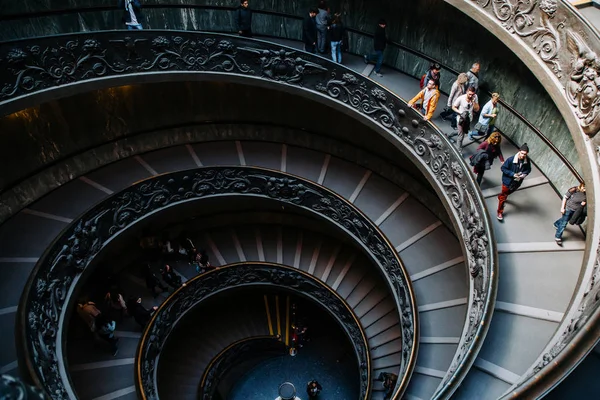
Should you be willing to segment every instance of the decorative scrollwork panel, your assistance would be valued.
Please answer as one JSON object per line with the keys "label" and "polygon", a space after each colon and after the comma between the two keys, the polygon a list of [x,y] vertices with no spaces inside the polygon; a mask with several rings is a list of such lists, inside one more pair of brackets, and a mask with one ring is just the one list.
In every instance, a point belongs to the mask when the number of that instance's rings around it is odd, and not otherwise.
{"label": "decorative scrollwork panel", "polygon": [[[457,352],[442,386],[451,381],[455,386],[461,381],[481,346],[489,325],[495,294],[494,272],[496,252],[484,201],[462,157],[445,137],[430,124],[419,122],[423,119],[402,100],[362,75],[318,56],[273,44],[224,35],[193,32],[149,31],[120,31],[70,35],[21,41],[9,46],[0,44],[0,58],[8,67],[0,72],[0,106],[42,92],[61,94],[65,84],[84,82],[102,87],[110,84],[110,78],[136,77],[143,75],[145,80],[163,74],[192,73],[223,73],[262,79],[287,90],[291,87],[308,91],[327,104],[354,110],[360,119],[373,122],[387,139],[412,158],[431,182],[453,217],[471,274],[468,310],[470,318],[466,321]],[[148,184],[143,191],[114,200],[119,213],[112,215],[111,232],[106,232],[104,210],[98,210],[97,215],[81,224],[79,232],[69,231],[76,246],[61,242],[64,247],[49,254],[56,267],[44,264],[37,270],[45,286],[31,296],[46,299],[27,308],[38,307],[31,323],[46,334],[37,337],[36,354],[55,354],[55,344],[50,344],[59,328],[56,323],[64,306],[71,281],[102,246],[106,234],[114,234],[153,207],[164,206],[185,196],[199,196],[228,188],[241,193],[252,188],[248,181],[222,175],[218,178],[202,175],[189,180],[197,179],[196,188],[181,187],[182,192],[172,192],[168,182]],[[339,206],[339,200],[333,198],[318,204],[318,211],[333,221],[344,224],[344,228],[363,241],[366,248],[381,255],[380,262],[397,296],[398,305],[408,314],[403,316],[403,338],[414,337],[416,313],[410,304],[412,293],[406,277],[395,263],[396,255],[385,240],[373,235],[359,214]],[[293,189],[289,183],[273,181],[268,188],[291,203],[311,196],[305,191]],[[415,343],[404,338],[404,364],[401,369],[409,375],[414,366]],[[36,372],[41,377],[55,375],[56,361],[50,355],[47,365],[40,359],[44,372]],[[43,385],[63,394],[62,381],[51,380]],[[399,397],[408,384],[408,376],[399,383],[395,397]],[[76,91],[76,85],[69,85],[69,93]],[[532,34],[544,43],[544,35]]]}

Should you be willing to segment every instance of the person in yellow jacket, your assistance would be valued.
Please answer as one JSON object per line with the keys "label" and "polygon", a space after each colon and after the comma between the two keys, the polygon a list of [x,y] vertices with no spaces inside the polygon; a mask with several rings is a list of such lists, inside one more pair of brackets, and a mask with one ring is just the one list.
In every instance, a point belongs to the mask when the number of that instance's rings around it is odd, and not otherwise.
{"label": "person in yellow jacket", "polygon": [[[414,98],[410,100],[408,104],[413,107],[419,110],[424,116],[424,120],[430,120],[432,117],[437,106],[438,101],[440,96],[440,93],[436,86],[434,80],[429,80],[425,88],[418,93]],[[418,105],[415,103],[420,102]]]}

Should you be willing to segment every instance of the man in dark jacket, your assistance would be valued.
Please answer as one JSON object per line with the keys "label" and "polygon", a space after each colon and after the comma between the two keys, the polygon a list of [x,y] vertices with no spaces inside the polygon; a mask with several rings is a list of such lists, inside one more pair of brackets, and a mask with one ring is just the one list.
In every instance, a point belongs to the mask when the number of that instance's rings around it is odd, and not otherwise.
{"label": "man in dark jacket", "polygon": [[380,73],[383,60],[383,53],[385,49],[387,41],[385,27],[386,29],[386,22],[384,19],[380,19],[374,35],[374,43],[373,41],[374,52],[368,55],[364,55],[364,59],[365,63],[374,62],[376,63],[375,70],[376,75],[380,77],[384,75]]}
{"label": "man in dark jacket", "polygon": [[240,7],[236,11],[235,17],[235,21],[238,32],[241,36],[248,37],[252,37],[252,31],[251,27],[252,23],[252,11],[249,7],[249,3],[248,0],[240,0]]}
{"label": "man in dark jacket", "polygon": [[139,0],[119,0],[118,7],[124,11],[123,20],[128,29],[128,30],[143,29],[141,23],[141,5]]}
{"label": "man in dark jacket", "polygon": [[310,8],[309,15],[304,18],[303,25],[303,34],[304,50],[311,53],[316,53],[317,31],[316,22],[315,18],[318,12],[318,10],[314,8]]}
{"label": "man in dark jacket", "polygon": [[502,189],[498,197],[499,202],[497,212],[497,219],[502,222],[503,219],[504,205],[508,196],[517,190],[521,185],[524,179],[531,171],[531,164],[528,155],[529,150],[528,146],[525,142],[520,148],[518,153],[515,155],[506,159],[501,168],[502,172]]}

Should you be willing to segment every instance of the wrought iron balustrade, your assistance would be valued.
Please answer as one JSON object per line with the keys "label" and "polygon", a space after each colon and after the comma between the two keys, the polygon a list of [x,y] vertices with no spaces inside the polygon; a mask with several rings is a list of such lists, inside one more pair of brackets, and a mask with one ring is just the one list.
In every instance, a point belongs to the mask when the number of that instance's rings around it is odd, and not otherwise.
{"label": "wrought iron balustrade", "polygon": [[[53,98],[124,83],[194,79],[245,79],[249,84],[256,83],[306,96],[330,106],[345,109],[358,120],[367,124],[410,158],[423,173],[439,196],[454,222],[469,271],[469,295],[465,325],[452,364],[442,382],[444,388],[457,386],[472,365],[488,330],[496,294],[497,255],[493,233],[483,198],[461,155],[444,135],[398,97],[364,76],[323,58],[276,44],[225,35],[190,32],[144,30],[140,31],[116,31],[46,37],[12,43],[10,49],[0,44],[0,57],[10,67],[0,72],[0,105],[21,105],[32,97]],[[21,309],[20,323],[28,339],[26,356],[29,367],[43,387],[51,393],[67,394],[68,381],[63,366],[56,369],[61,330],[59,324],[68,303],[71,285],[108,238],[133,222],[132,217],[165,202],[165,207],[174,195],[163,181],[164,177],[157,177],[167,192],[156,193],[151,207],[145,203],[143,211],[136,202],[145,198],[138,185],[123,192],[131,205],[112,215],[111,232],[100,231],[112,209],[94,209],[97,214],[87,214],[72,225],[39,262],[29,282]],[[383,255],[378,260],[397,296],[398,309],[403,310],[403,335],[405,356],[395,397],[399,398],[406,387],[415,362],[417,345],[417,316],[408,277],[401,267],[396,253],[370,221],[349,206],[350,215],[331,214],[332,221],[358,233],[368,251]],[[278,193],[282,196],[292,195],[288,187],[278,179],[260,190],[289,191]],[[367,228],[372,238],[360,236]],[[143,189],[154,193],[150,182]],[[336,204],[344,204],[343,200],[335,199]],[[74,244],[84,240],[85,246]],[[282,201],[297,200],[283,197]]]}

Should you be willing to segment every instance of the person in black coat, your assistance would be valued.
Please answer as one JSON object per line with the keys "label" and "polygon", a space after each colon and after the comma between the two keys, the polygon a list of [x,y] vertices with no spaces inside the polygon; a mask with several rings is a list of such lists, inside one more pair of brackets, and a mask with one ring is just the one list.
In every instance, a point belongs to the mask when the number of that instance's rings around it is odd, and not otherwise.
{"label": "person in black coat", "polygon": [[238,32],[241,36],[248,37],[252,37],[252,11],[249,7],[249,3],[248,0],[240,0],[240,7],[236,11],[235,17],[235,21]]}
{"label": "person in black coat", "polygon": [[170,265],[166,264],[163,269],[162,272],[162,277],[165,282],[170,286],[176,289],[182,286],[182,280],[181,278],[174,270]]}
{"label": "person in black coat", "polygon": [[162,292],[167,291],[168,288],[164,285],[162,283],[156,276],[152,271],[150,265],[146,263],[142,265],[141,273],[143,278],[144,278],[146,283],[146,287],[150,290],[155,299],[158,295],[158,294]]}
{"label": "person in black coat", "polygon": [[141,297],[130,297],[127,304],[129,313],[134,319],[141,327],[145,327],[150,320],[153,314],[157,308],[156,306],[149,310],[144,307],[141,303],[142,300]]}
{"label": "person in black coat", "polygon": [[374,35],[374,40],[373,44],[374,52],[370,54],[364,55],[364,59],[365,63],[374,62],[376,63],[375,72],[378,76],[382,76],[381,71],[380,73],[383,60],[383,53],[385,49],[387,43],[386,30],[385,32],[386,24],[385,19],[380,19]]}
{"label": "person in black coat", "polygon": [[315,18],[318,12],[318,10],[314,8],[310,8],[309,15],[304,18],[303,25],[303,34],[304,50],[311,53],[316,53],[317,31],[316,22]]}

